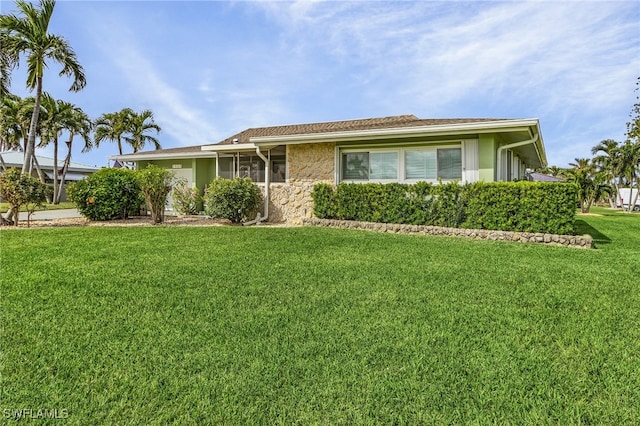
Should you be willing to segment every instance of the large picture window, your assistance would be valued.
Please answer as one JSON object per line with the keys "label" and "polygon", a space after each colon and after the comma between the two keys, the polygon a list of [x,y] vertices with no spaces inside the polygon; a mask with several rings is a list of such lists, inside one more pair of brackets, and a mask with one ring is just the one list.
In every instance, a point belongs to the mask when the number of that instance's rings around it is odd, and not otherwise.
{"label": "large picture window", "polygon": [[350,181],[385,180],[398,180],[398,152],[354,152],[352,153],[346,153],[342,154],[342,179]]}
{"label": "large picture window", "polygon": [[419,148],[402,148],[392,151],[386,150],[350,151],[342,152],[340,156],[341,164],[341,181],[394,181],[398,182],[411,181],[461,180],[462,176],[462,148],[441,148],[421,147]]}

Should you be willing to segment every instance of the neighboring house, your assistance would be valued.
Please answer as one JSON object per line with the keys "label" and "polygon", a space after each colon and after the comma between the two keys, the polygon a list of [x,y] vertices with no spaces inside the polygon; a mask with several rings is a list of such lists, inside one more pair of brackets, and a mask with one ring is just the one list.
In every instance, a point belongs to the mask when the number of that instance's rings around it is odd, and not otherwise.
{"label": "neighboring house", "polygon": [[527,175],[527,180],[537,182],[565,182],[565,179],[555,176],[544,174],[542,173],[532,172]]}
{"label": "neighboring house", "polygon": [[135,162],[140,169],[151,163],[170,169],[202,191],[213,178],[249,177],[263,187],[268,201],[265,210],[270,222],[298,222],[304,217],[311,217],[313,205],[310,194],[315,184],[321,182],[336,184],[340,182],[419,182],[458,181],[465,182],[525,179],[527,170],[546,166],[546,157],[538,119],[419,119],[414,114],[390,117],[257,128],[249,128],[216,144],[142,152],[111,157],[112,161]]}
{"label": "neighboring house", "polygon": [[[99,168],[73,162],[70,162],[68,170],[65,177],[65,182],[71,182],[80,180],[99,170]],[[24,153],[19,151],[5,151],[0,153],[7,168],[15,167],[21,169],[23,165]],[[36,158],[39,165],[45,176],[45,182],[50,185],[53,185],[53,168],[54,163],[53,158],[37,155]],[[66,191],[63,189],[61,196],[61,201],[66,201]],[[58,169],[62,168],[64,161],[59,161]],[[35,169],[32,174],[37,177]]]}

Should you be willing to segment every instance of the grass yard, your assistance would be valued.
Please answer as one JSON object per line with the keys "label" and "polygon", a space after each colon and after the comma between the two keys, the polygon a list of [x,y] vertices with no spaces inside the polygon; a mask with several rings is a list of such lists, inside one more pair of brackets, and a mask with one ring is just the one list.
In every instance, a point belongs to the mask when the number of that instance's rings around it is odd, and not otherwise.
{"label": "grass yard", "polygon": [[[42,208],[35,209],[37,210],[35,211],[50,210],[65,209],[69,209],[76,208],[76,205],[70,201],[62,202],[58,204],[47,204]],[[9,203],[4,202],[0,202],[0,213],[3,214],[7,212],[10,206]],[[22,206],[20,210],[22,213],[27,211],[25,206]]]}
{"label": "grass yard", "polygon": [[598,249],[588,250],[448,238],[386,234],[319,228],[228,227],[72,228],[4,230],[0,232],[2,277],[1,407],[4,422],[12,422],[21,413],[32,417],[56,410],[68,424],[443,424],[640,424],[640,216],[597,209],[603,216],[580,216],[579,229],[594,235]]}

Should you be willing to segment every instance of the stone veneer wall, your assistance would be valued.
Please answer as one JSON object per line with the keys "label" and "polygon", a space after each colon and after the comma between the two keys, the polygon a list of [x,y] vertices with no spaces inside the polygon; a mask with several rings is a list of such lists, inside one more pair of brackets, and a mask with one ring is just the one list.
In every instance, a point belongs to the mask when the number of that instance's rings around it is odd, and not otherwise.
{"label": "stone veneer wall", "polygon": [[378,223],[328,219],[304,218],[303,225],[370,230],[379,232],[400,233],[413,233],[427,235],[439,235],[463,237],[486,240],[519,242],[524,243],[536,243],[581,248],[592,248],[593,242],[591,235],[575,236],[538,233],[516,232],[438,227],[434,226]]}
{"label": "stone veneer wall", "polygon": [[300,224],[303,218],[313,218],[313,201],[311,197],[313,186],[317,183],[334,183],[335,175],[335,143],[318,143],[313,144],[288,145],[286,149],[287,169],[287,183],[271,183],[270,188],[269,222],[285,222],[295,224]]}

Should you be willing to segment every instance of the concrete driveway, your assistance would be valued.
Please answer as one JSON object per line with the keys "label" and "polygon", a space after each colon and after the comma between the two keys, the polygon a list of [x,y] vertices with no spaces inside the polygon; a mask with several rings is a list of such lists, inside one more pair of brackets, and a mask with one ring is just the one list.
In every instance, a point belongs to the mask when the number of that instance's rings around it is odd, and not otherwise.
{"label": "concrete driveway", "polygon": [[[78,218],[82,217],[76,209],[60,209],[58,210],[47,210],[37,211],[31,216],[31,220],[50,220],[57,219],[74,218]],[[19,221],[27,221],[27,213],[22,211],[19,215]]]}

